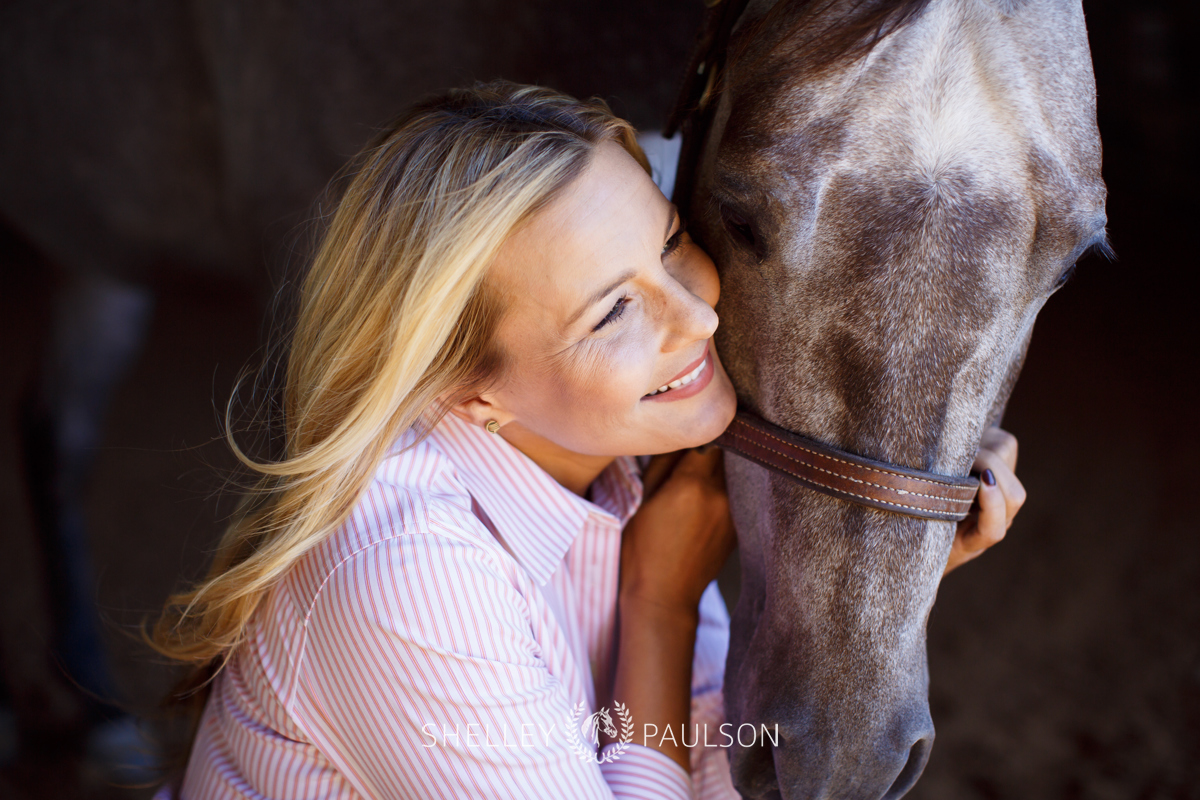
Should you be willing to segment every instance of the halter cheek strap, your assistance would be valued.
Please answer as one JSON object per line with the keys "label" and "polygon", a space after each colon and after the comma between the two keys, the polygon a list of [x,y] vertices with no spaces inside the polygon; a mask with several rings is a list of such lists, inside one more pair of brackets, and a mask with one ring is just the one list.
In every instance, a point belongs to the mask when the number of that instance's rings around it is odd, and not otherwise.
{"label": "halter cheek strap", "polygon": [[951,477],[872,460],[840,450],[788,431],[746,411],[739,411],[729,428],[716,440],[716,444],[811,489],[851,502],[925,520],[960,521],[967,517],[979,488],[979,480],[973,476]]}

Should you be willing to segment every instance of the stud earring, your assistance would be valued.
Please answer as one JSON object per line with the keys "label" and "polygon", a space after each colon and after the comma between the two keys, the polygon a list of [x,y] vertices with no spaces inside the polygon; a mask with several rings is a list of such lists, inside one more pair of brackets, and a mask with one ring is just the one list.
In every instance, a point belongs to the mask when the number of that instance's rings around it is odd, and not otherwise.
{"label": "stud earring", "polygon": [[496,434],[499,432],[500,427],[499,423],[495,420],[489,420],[484,427],[489,433]]}

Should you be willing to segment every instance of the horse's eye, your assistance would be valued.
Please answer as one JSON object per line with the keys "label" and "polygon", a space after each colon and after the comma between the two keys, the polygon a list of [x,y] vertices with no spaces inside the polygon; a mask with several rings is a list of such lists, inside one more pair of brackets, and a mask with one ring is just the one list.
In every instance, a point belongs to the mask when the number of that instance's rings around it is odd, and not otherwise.
{"label": "horse's eye", "polygon": [[1102,232],[1076,257],[1074,262],[1061,272],[1051,289],[1051,293],[1055,292],[1068,282],[1076,270],[1079,263],[1084,262],[1093,257],[1099,257],[1109,261],[1115,260],[1115,255],[1107,240],[1107,236]]}
{"label": "horse's eye", "polygon": [[759,238],[756,234],[753,226],[743,215],[723,205],[720,209],[723,223],[732,238],[739,244],[755,253],[757,259],[762,260],[762,251]]}
{"label": "horse's eye", "polygon": [[1077,263],[1072,263],[1068,268],[1063,271],[1052,288],[1052,291],[1055,291],[1062,287],[1070,278],[1076,269]]}

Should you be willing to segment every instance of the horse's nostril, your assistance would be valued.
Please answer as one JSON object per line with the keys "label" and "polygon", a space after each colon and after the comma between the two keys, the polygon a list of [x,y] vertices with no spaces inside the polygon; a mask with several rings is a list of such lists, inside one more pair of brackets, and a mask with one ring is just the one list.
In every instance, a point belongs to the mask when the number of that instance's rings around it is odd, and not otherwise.
{"label": "horse's nostril", "polygon": [[745,798],[756,800],[778,800],[782,797],[779,792],[774,757],[775,753],[774,748],[766,744],[741,748],[735,751],[731,766],[731,777],[737,791]]}
{"label": "horse's nostril", "polygon": [[907,761],[892,785],[881,800],[895,800],[906,794],[915,784],[921,775],[930,755],[933,738],[931,734],[918,740],[910,749]]}

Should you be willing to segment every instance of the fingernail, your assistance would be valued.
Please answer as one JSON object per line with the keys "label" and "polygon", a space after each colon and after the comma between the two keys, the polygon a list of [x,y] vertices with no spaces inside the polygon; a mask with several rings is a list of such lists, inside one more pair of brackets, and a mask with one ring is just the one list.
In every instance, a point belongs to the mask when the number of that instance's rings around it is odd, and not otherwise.
{"label": "fingernail", "polygon": [[990,468],[984,470],[981,477],[982,477],[983,482],[989,486],[996,486],[996,481],[995,476]]}

